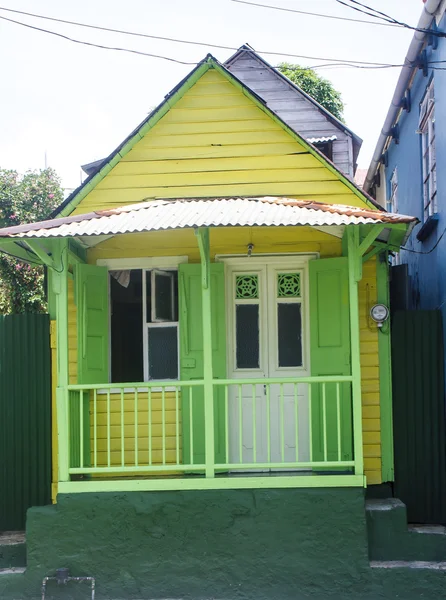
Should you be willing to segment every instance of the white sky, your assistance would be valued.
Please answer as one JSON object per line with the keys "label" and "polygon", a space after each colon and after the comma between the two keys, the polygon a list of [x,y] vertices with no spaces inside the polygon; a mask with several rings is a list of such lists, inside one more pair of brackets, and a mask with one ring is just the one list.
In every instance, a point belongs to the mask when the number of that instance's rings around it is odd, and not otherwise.
{"label": "white sky", "polygon": [[[1,109],[0,114],[0,167],[23,171],[44,167],[45,161],[59,173],[66,188],[73,188],[80,184],[80,165],[107,156],[193,67],[120,52],[91,48],[0,20],[0,51],[2,58],[0,70]],[[0,6],[86,23],[156,35],[236,47],[248,42],[256,50],[309,55],[317,57],[362,60],[401,64],[413,34],[410,30],[332,20],[244,5],[226,0],[79,0],[72,2],[52,0],[2,0]],[[331,80],[344,97],[346,124],[365,141],[359,159],[359,167],[367,167],[392,96],[399,69],[364,70],[334,67],[317,71]],[[55,31],[86,41],[136,49],[193,62],[199,61],[209,51],[223,62],[233,51],[138,38],[75,27],[0,11],[0,15]],[[369,18],[330,0],[257,0],[261,3],[355,18]],[[369,0],[370,5],[415,26],[422,11],[422,0]],[[271,56],[263,52],[263,57],[275,66],[282,60],[308,65],[324,62]]]}

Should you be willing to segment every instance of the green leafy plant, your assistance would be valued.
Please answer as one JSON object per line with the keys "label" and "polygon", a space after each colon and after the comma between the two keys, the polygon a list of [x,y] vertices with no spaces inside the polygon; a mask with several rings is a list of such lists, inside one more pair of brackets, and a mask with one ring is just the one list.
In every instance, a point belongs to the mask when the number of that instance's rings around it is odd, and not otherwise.
{"label": "green leafy plant", "polygon": [[341,94],[335,89],[330,81],[318,75],[314,70],[294,64],[286,63],[280,63],[279,68],[280,72],[284,75],[320,104],[334,116],[343,122],[343,115],[344,105],[341,98]]}
{"label": "green leafy plant", "polygon": [[[0,169],[0,226],[5,227],[43,220],[47,218],[57,205],[63,201],[63,193],[60,180],[53,169],[48,169],[28,172],[22,176],[14,170],[8,170]],[[46,303],[44,289],[44,272],[43,267],[31,265],[20,261],[4,253],[0,253],[0,314],[17,314],[25,312],[46,312]]]}

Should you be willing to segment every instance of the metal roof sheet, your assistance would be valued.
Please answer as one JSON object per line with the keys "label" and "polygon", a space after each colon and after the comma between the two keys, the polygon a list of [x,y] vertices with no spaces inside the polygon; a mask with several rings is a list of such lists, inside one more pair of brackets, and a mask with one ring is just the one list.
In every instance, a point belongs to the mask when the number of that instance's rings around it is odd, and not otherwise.
{"label": "metal roof sheet", "polygon": [[0,229],[0,238],[40,238],[63,237],[98,236],[183,228],[234,226],[334,226],[387,223],[415,223],[417,218],[341,205],[331,205],[310,201],[279,197],[240,198],[182,199],[154,200],[128,206],[30,224]]}
{"label": "metal roof sheet", "polygon": [[307,141],[313,144],[318,144],[325,143],[337,140],[337,136],[334,134],[330,136],[320,137],[316,137],[306,138],[306,142]]}

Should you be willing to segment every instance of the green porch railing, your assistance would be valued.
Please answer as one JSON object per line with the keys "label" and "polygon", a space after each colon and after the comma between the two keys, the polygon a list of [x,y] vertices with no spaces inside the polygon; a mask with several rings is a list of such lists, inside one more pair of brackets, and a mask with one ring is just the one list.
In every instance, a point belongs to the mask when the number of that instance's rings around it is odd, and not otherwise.
{"label": "green porch railing", "polygon": [[213,475],[226,471],[303,470],[353,474],[355,465],[353,452],[354,438],[352,410],[352,376],[321,377],[212,380],[214,427],[210,436],[213,440],[213,456],[207,456],[204,381],[192,381],[68,385],[69,476],[90,475],[150,475],[159,476],[192,473],[205,474],[211,464]]}

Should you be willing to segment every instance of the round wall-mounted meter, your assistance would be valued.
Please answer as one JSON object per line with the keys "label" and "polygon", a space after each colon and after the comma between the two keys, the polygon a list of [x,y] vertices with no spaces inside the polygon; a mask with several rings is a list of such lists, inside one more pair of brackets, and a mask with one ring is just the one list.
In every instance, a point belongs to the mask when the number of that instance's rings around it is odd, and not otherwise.
{"label": "round wall-mounted meter", "polygon": [[371,318],[377,323],[378,327],[382,327],[383,322],[387,320],[389,316],[389,309],[383,304],[376,304],[371,308],[370,313]]}

